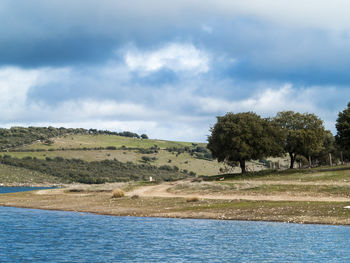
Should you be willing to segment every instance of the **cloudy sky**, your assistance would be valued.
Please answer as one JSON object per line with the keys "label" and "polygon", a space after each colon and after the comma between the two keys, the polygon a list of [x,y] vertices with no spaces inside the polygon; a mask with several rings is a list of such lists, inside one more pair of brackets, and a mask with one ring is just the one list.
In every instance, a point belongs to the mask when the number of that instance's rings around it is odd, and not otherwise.
{"label": "cloudy sky", "polygon": [[278,0],[211,1],[191,0],[165,1],[161,0],[74,0],[1,0],[0,8],[0,127],[8,127],[20,125],[93,128],[119,131],[128,130],[139,133],[146,133],[152,138],[192,141],[206,141],[209,129],[216,121],[215,117],[230,112],[254,111],[265,117],[274,116],[278,111],[287,110],[315,113],[325,121],[325,127],[335,133],[334,125],[339,111],[345,108],[350,99],[350,2],[339,0],[328,1],[320,0]]}

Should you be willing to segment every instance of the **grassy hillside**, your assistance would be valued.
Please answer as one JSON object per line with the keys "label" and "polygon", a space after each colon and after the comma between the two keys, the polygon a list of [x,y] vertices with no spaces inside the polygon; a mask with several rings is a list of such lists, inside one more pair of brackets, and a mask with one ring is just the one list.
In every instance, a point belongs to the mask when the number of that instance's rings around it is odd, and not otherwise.
{"label": "grassy hillside", "polygon": [[[145,178],[152,174],[146,174],[137,169],[137,175],[131,176],[132,173],[136,172],[134,168],[140,165],[154,166],[159,168],[164,166],[175,167],[183,175],[215,175],[226,172],[240,172],[239,168],[227,168],[223,164],[211,159],[210,154],[206,148],[206,144],[201,143],[182,142],[159,140],[134,138],[109,134],[95,134],[71,133],[55,137],[51,137],[49,141],[37,140],[30,144],[24,144],[8,150],[0,152],[0,156],[9,156],[20,159],[28,157],[44,161],[53,159],[57,157],[65,159],[79,159],[86,162],[86,166],[89,162],[103,162],[104,160],[117,161],[126,164],[131,163],[136,166],[131,169],[131,173],[123,171],[123,174],[128,174],[123,178]],[[252,170],[260,170],[265,168],[262,163],[255,162],[250,162],[247,166]],[[117,181],[122,179],[109,175],[103,181]],[[179,178],[179,175],[172,171],[174,178]],[[168,174],[162,178],[170,179],[172,175]],[[85,181],[92,181],[93,175],[89,174],[90,179]],[[39,169],[43,173],[53,174]],[[96,169],[97,177],[100,173]],[[78,175],[78,180],[83,181]],[[70,180],[66,178],[65,181]]]}
{"label": "grassy hillside", "polygon": [[68,183],[61,178],[56,177],[36,171],[19,167],[12,166],[3,164],[0,163],[0,183],[6,185],[10,185],[14,184],[16,185],[21,184],[25,185],[48,184],[53,184]]}
{"label": "grassy hillside", "polygon": [[220,168],[226,167],[216,161],[211,161],[195,158],[187,153],[182,153],[177,156],[165,150],[160,150],[156,153],[146,154],[141,153],[137,150],[74,150],[72,151],[69,150],[65,151],[55,151],[33,152],[12,152],[0,153],[0,155],[8,155],[19,158],[27,157],[28,156],[40,159],[59,157],[68,158],[68,159],[75,158],[81,159],[87,161],[93,161],[112,160],[116,159],[122,162],[145,163],[142,159],[143,155],[152,158],[157,158],[151,161],[147,163],[157,166],[168,165],[179,167],[180,170],[186,170],[195,172],[198,175],[214,175],[219,173]]}
{"label": "grassy hillside", "polygon": [[[88,161],[117,160],[125,163],[130,162],[137,164],[147,163],[159,167],[165,165],[176,166],[182,171],[195,173],[197,175],[214,175],[220,173],[220,169],[225,169],[224,165],[217,162],[217,161],[204,158],[200,158],[202,153],[195,152],[195,154],[191,153],[198,147],[205,148],[206,144],[200,143],[182,142],[159,140],[131,138],[113,135],[99,135],[74,134],[51,138],[52,143],[48,144],[44,142],[37,141],[35,143],[16,148],[17,151],[0,153],[0,155],[9,155],[13,157],[21,158],[29,156],[41,159],[60,157],[69,159],[76,158]],[[232,172],[239,172],[239,168],[230,170]],[[184,148],[188,150],[184,152],[177,152]],[[170,153],[169,149],[176,149]],[[151,160],[145,162],[143,158]]]}
{"label": "grassy hillside", "polygon": [[0,163],[6,165],[24,168],[35,171],[58,178],[65,182],[71,183],[75,182],[92,184],[92,183],[96,184],[111,182],[125,182],[133,180],[136,181],[147,181],[151,177],[156,181],[170,181],[193,176],[187,172],[180,171],[177,167],[167,165],[158,167],[147,164],[135,164],[130,162],[124,163],[114,160],[108,160],[88,162],[78,159],[66,159],[58,157],[52,159],[48,158],[44,160],[34,159],[30,157],[26,157],[21,159],[5,156],[0,158]]}
{"label": "grassy hillside", "polygon": [[90,135],[80,134],[78,135],[69,135],[58,137],[52,139],[53,143],[49,145],[41,142],[37,142],[21,148],[28,150],[29,149],[42,149],[46,150],[51,149],[74,148],[89,148],[106,147],[113,146],[119,148],[124,146],[128,148],[148,148],[152,147],[156,145],[162,149],[170,147],[177,147],[194,146],[189,142],[180,142],[159,140],[147,139],[132,138],[113,135]]}

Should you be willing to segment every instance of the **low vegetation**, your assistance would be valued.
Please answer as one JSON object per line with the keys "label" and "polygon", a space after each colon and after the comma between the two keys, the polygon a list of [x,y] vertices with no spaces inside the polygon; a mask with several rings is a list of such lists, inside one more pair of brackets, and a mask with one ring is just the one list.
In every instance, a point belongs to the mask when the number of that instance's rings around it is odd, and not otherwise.
{"label": "low vegetation", "polygon": [[186,202],[196,202],[200,201],[200,198],[196,196],[194,196],[186,198]]}
{"label": "low vegetation", "polygon": [[108,160],[88,162],[78,159],[65,159],[61,157],[51,158],[48,157],[44,160],[28,157],[20,159],[11,157],[7,155],[0,157],[0,163],[7,165],[24,168],[35,171],[55,177],[67,183],[78,182],[92,184],[110,182],[124,182],[132,180],[149,180],[150,176],[157,181],[168,181],[182,179],[187,177],[190,175],[179,171],[178,168],[169,166],[165,167],[158,167],[148,164],[135,164],[130,162],[124,163],[114,160]]}
{"label": "low vegetation", "polygon": [[113,132],[105,130],[89,129],[89,130],[80,128],[78,129],[69,128],[69,129],[61,127],[62,128],[48,127],[13,127],[9,129],[0,128],[0,150],[7,150],[12,149],[16,147],[22,147],[37,141],[47,146],[51,146],[54,142],[51,138],[62,136],[77,134],[88,135],[86,134],[95,135],[113,135],[131,138],[141,138],[145,140],[149,137],[145,134],[139,135],[135,133],[127,131],[121,132]]}
{"label": "low vegetation", "polygon": [[112,198],[120,198],[125,196],[125,192],[121,189],[119,188],[117,188],[113,190],[112,193]]}
{"label": "low vegetation", "polygon": [[20,167],[13,166],[0,163],[0,184],[9,186],[14,185],[14,186],[19,185],[45,185],[60,184],[66,182],[62,179],[48,174],[41,173],[41,172],[28,169]]}
{"label": "low vegetation", "polygon": [[143,139],[132,137],[128,137],[116,135],[104,134],[95,135],[89,134],[67,134],[63,136],[59,136],[52,139],[53,143],[49,145],[45,144],[42,142],[36,142],[30,145],[27,145],[23,147],[17,147],[17,149],[28,150],[39,150],[37,149],[45,150],[54,149],[52,150],[67,149],[91,149],[113,147],[117,149],[137,148],[142,149],[149,149],[151,148],[164,149],[168,147],[184,147],[193,145],[189,142],[180,142],[170,141],[151,139]]}

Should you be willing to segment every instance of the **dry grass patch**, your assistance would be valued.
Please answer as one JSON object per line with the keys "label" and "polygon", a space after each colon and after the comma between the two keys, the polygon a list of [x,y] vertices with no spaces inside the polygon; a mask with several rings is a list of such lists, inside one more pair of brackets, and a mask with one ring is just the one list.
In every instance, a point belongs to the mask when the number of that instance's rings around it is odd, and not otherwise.
{"label": "dry grass patch", "polygon": [[125,192],[119,188],[117,188],[113,190],[112,193],[112,198],[120,198],[125,196]]}
{"label": "dry grass patch", "polygon": [[194,193],[209,194],[215,192],[215,193],[225,191],[231,190],[231,187],[225,185],[209,182],[193,183],[187,182],[183,182],[185,183],[181,183],[177,184],[169,189],[168,191],[172,193]]}

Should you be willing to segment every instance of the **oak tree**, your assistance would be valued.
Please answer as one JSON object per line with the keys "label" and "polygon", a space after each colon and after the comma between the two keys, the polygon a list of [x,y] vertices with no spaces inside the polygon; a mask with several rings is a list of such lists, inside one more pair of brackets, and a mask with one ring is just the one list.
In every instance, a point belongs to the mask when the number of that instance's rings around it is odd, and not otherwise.
{"label": "oak tree", "polygon": [[335,138],[336,142],[340,149],[346,153],[346,155],[349,155],[350,149],[350,102],[345,110],[341,111],[343,112],[339,112],[338,117],[336,123],[337,134]]}
{"label": "oak tree", "polygon": [[290,158],[290,168],[293,169],[295,160],[298,155],[303,156],[308,159],[312,155],[321,151],[323,147],[323,144],[326,133],[323,125],[323,121],[315,115],[310,113],[306,113],[302,114],[297,112],[291,111],[284,111],[278,113],[274,120],[277,125],[284,131],[285,138],[283,145],[285,152],[289,154]]}
{"label": "oak tree", "polygon": [[208,138],[208,143],[207,147],[211,152],[213,157],[218,159],[219,162],[225,162],[232,165],[238,163],[242,169],[242,173],[246,173],[246,160],[261,159],[270,156],[279,156],[283,150],[281,146],[282,134],[277,126],[268,119],[264,119],[252,112],[246,112],[244,113],[227,113],[225,116],[217,117],[217,123],[211,129],[211,134]]}

